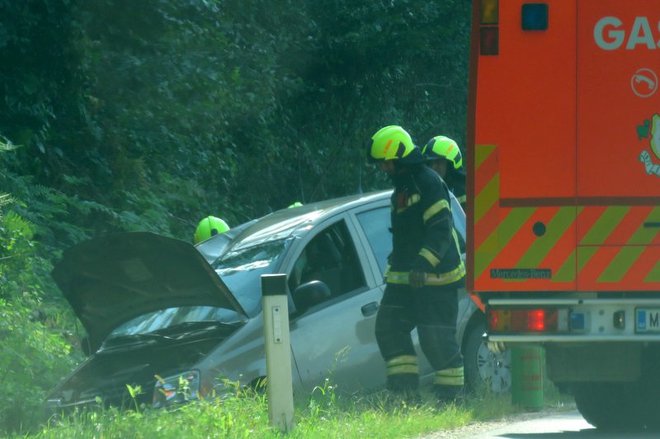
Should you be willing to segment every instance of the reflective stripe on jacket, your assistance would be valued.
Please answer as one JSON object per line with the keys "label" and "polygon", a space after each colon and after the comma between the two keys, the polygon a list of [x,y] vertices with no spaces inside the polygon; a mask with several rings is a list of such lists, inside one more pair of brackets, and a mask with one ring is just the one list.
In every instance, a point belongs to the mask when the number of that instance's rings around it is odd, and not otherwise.
{"label": "reflective stripe on jacket", "polygon": [[[465,276],[466,272],[463,262],[461,261],[460,266],[453,270],[447,273],[436,274],[427,272],[425,282],[426,285],[445,285],[459,281]],[[390,271],[385,274],[387,283],[396,284],[409,284],[409,272],[394,272]]]}

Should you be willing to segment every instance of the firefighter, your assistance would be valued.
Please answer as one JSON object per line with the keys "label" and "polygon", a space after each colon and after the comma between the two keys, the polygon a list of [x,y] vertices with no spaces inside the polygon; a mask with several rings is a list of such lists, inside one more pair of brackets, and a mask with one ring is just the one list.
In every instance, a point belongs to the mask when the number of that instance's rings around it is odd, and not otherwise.
{"label": "firefighter", "polygon": [[401,126],[386,126],[375,133],[368,145],[368,158],[378,163],[379,167],[388,174],[394,185],[391,216],[393,248],[388,260],[389,266],[385,273],[386,287],[376,320],[376,338],[381,353],[387,365],[387,388],[406,397],[416,398],[419,381],[418,363],[411,337],[411,331],[417,327],[422,350],[435,371],[433,388],[439,401],[443,403],[454,400],[462,394],[464,382],[463,360],[456,339],[456,325],[458,306],[458,289],[462,284],[465,274],[465,267],[460,256],[450,208],[450,201],[447,186],[438,175],[425,165],[420,149],[415,146],[409,134]]}
{"label": "firefighter", "polygon": [[223,220],[219,218],[212,216],[207,216],[199,222],[197,227],[194,233],[193,242],[195,244],[197,244],[208,239],[212,236],[228,231],[230,228],[227,223]]}
{"label": "firefighter", "polygon": [[423,148],[422,152],[429,166],[440,175],[454,194],[465,211],[466,208],[466,176],[462,162],[462,155],[457,143],[448,137],[444,136],[437,136],[430,139]]}

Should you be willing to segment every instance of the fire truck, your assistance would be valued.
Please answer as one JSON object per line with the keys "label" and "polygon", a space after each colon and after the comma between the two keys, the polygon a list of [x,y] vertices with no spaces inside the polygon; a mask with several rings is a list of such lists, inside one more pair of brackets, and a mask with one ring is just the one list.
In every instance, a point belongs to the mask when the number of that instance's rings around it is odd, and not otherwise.
{"label": "fire truck", "polygon": [[660,2],[656,0],[555,0],[528,2],[520,0],[473,0],[467,147],[468,171],[468,289],[476,303],[485,311],[488,323],[487,337],[491,345],[544,347],[548,376],[559,389],[573,393],[578,409],[589,422],[600,428],[651,428],[660,426],[660,89]]}

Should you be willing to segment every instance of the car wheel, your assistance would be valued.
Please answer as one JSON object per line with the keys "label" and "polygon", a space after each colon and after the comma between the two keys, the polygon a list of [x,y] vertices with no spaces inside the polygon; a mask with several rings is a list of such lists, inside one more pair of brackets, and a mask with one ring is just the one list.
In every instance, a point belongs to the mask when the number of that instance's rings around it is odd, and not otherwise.
{"label": "car wheel", "polygon": [[464,360],[466,383],[467,390],[472,392],[483,391],[489,391],[493,393],[502,393],[510,391],[511,385],[511,357],[508,349],[501,353],[494,353],[489,350],[483,338],[486,328],[484,322],[479,322],[472,327],[468,334],[464,344]]}

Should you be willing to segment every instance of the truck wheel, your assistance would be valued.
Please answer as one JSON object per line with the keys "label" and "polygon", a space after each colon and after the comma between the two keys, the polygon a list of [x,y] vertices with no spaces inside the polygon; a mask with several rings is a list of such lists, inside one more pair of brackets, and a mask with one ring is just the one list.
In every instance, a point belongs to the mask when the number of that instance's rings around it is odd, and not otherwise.
{"label": "truck wheel", "polygon": [[622,383],[606,383],[581,383],[574,386],[574,392],[576,405],[579,411],[588,422],[599,429],[611,431],[635,431],[643,428],[643,423],[636,409],[638,405],[631,385]]}
{"label": "truck wheel", "polygon": [[471,392],[485,391],[495,393],[502,393],[510,391],[511,385],[511,372],[510,367],[511,363],[510,354],[510,350],[497,354],[490,351],[483,339],[483,335],[486,331],[486,327],[484,322],[479,322],[472,327],[463,344],[464,361],[466,384],[467,390]]}

